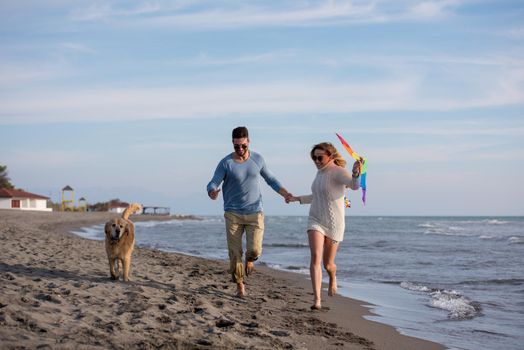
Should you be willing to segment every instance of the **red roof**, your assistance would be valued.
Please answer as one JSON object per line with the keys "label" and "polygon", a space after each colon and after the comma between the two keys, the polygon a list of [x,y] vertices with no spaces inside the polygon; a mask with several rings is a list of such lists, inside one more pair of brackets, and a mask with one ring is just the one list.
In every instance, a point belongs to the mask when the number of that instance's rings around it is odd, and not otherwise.
{"label": "red roof", "polygon": [[49,199],[49,197],[47,197],[27,192],[20,189],[14,189],[0,188],[0,198],[21,198],[42,199]]}

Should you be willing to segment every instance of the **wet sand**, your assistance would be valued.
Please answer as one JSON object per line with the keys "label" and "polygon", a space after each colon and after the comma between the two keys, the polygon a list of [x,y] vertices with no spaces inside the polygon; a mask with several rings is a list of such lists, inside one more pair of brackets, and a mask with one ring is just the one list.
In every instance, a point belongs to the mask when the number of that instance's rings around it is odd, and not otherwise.
{"label": "wet sand", "polygon": [[[226,262],[210,260],[138,247],[134,250],[129,283],[110,280],[104,242],[84,239],[71,234],[71,230],[102,223],[118,215],[109,213],[54,213],[0,210],[0,342],[2,349],[279,349],[445,349],[441,345],[399,334],[394,328],[364,319],[369,310],[361,306],[362,302],[337,296],[323,302],[330,310],[312,311],[308,308],[312,299],[310,283],[304,276],[275,270],[260,266],[246,282],[248,296],[242,299],[234,297],[236,285],[230,282]],[[132,220],[151,220],[163,218],[132,216]]]}

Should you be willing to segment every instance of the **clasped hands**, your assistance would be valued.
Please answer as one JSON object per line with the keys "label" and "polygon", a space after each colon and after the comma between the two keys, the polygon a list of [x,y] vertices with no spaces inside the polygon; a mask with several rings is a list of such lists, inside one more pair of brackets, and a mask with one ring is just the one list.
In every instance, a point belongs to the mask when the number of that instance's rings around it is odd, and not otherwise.
{"label": "clasped hands", "polygon": [[286,203],[294,202],[299,201],[300,201],[299,197],[296,197],[292,195],[292,194],[288,192],[284,197]]}

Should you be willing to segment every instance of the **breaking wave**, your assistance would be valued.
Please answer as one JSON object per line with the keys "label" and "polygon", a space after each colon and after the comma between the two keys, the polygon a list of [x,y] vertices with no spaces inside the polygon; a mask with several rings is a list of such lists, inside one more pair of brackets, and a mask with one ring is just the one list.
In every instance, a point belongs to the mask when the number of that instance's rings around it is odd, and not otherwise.
{"label": "breaking wave", "polygon": [[486,220],[486,223],[492,225],[501,225],[506,224],[509,222],[507,221],[500,220],[494,219],[493,219]]}
{"label": "breaking wave", "polygon": [[479,303],[471,300],[458,292],[459,291],[434,288],[410,282],[401,282],[400,286],[405,289],[428,294],[430,298],[428,306],[448,311],[448,319],[455,320],[464,320],[473,318],[480,315],[481,307]]}
{"label": "breaking wave", "polygon": [[105,239],[104,226],[105,225],[94,225],[94,226],[79,228],[81,229],[71,231],[71,233],[84,238],[94,240],[101,240]]}
{"label": "breaking wave", "polygon": [[507,239],[510,244],[524,244],[524,237],[522,236],[513,236]]}

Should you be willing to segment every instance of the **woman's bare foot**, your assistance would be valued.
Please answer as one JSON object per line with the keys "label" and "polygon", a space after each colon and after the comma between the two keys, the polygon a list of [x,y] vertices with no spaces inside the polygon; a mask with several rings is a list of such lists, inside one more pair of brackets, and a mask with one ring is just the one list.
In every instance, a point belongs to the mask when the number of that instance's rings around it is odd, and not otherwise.
{"label": "woman's bare foot", "polygon": [[328,292],[328,296],[332,296],[336,295],[337,291],[337,283],[336,276],[335,272],[329,273],[328,271],[329,277],[329,283]]}
{"label": "woman's bare foot", "polygon": [[321,301],[319,300],[315,300],[315,303],[310,307],[312,311],[313,310],[321,310],[322,306],[321,308]]}
{"label": "woman's bare foot", "polygon": [[245,272],[246,276],[247,276],[251,275],[254,270],[254,262],[252,261],[247,261],[246,259],[245,266]]}
{"label": "woman's bare foot", "polygon": [[236,297],[241,298],[242,298],[246,295],[245,288],[244,284],[241,282],[242,283],[237,283],[237,290]]}

